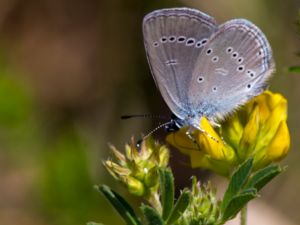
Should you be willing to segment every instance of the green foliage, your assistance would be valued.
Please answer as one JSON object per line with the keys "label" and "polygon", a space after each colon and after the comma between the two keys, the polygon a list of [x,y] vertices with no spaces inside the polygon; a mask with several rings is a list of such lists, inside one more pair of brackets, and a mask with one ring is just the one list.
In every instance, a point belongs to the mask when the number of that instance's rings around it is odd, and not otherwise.
{"label": "green foliage", "polygon": [[167,168],[161,168],[159,171],[160,182],[161,198],[163,208],[162,209],[162,216],[165,221],[169,216],[172,210],[174,202],[174,179],[171,170]]}
{"label": "green foliage", "polygon": [[0,77],[0,122],[1,126],[11,127],[12,128],[17,126],[22,123],[26,122],[30,115],[32,111],[32,103],[29,94],[24,86],[19,82],[8,74],[1,74]]}
{"label": "green foliage", "polygon": [[223,200],[221,206],[221,211],[223,211],[224,212],[228,206],[231,200],[243,190],[242,188],[247,180],[250,174],[252,167],[253,159],[249,159],[242,165],[239,168],[232,176],[227,189],[224,195]]}
{"label": "green foliage", "polygon": [[[144,220],[147,225],[206,225],[220,225],[233,218],[246,206],[248,202],[258,196],[258,191],[279,174],[282,170],[278,165],[270,165],[252,174],[253,163],[253,159],[250,158],[237,168],[237,169],[232,175],[229,182],[228,187],[221,202],[217,201],[214,190],[208,185],[200,186],[200,183],[193,178],[192,190],[184,189],[174,205],[174,180],[172,172],[169,168],[159,168],[159,192],[154,194],[153,198],[159,198],[160,204],[148,205],[142,204],[141,209]],[[100,187],[101,191],[119,213],[128,225],[141,225],[140,219],[136,215],[131,206],[120,196],[116,193],[110,190],[106,185]]]}
{"label": "green foliage", "polygon": [[100,223],[91,222],[88,222],[87,225],[104,225]]}
{"label": "green foliage", "polygon": [[167,225],[175,224],[179,218],[183,215],[184,212],[187,208],[190,202],[191,195],[189,191],[186,189],[184,190],[183,190],[175,205],[175,206],[172,210],[166,222]]}
{"label": "green foliage", "polygon": [[234,218],[239,211],[244,207],[245,207],[248,202],[256,197],[257,197],[257,193],[256,189],[252,188],[253,189],[248,189],[241,191],[242,192],[234,196],[232,196],[227,204],[225,209],[222,212],[222,224],[228,220]]}
{"label": "green foliage", "polygon": [[40,202],[42,206],[43,213],[50,218],[49,220],[51,224],[60,225],[84,224],[92,218],[97,218],[96,203],[97,199],[93,187],[93,183],[89,172],[87,155],[86,154],[86,147],[83,141],[80,137],[71,127],[70,129],[62,130],[55,141],[49,147],[49,149],[45,149],[41,158],[41,165],[40,182],[38,186],[40,194]]}
{"label": "green foliage", "polygon": [[270,165],[264,168],[259,170],[253,174],[251,173],[253,161],[252,157],[250,159],[243,163],[233,174],[231,178],[227,189],[224,195],[223,200],[221,206],[221,224],[225,223],[229,219],[234,218],[239,211],[244,207],[245,207],[248,202],[256,197],[259,190],[262,188],[275,177],[283,171],[278,165]]}
{"label": "green foliage", "polygon": [[31,96],[26,86],[22,81],[17,79],[20,74],[15,74],[10,68],[0,67],[0,135],[1,149],[3,150],[3,154],[17,154],[12,157],[19,159],[21,156],[25,157],[29,156],[28,152],[33,153],[40,140],[40,135],[37,131],[37,127],[38,121],[33,117],[35,107]]}
{"label": "green foliage", "polygon": [[280,174],[283,170],[282,168],[276,165],[270,165],[265,168],[258,170],[250,179],[246,186],[246,188],[249,188],[254,187],[258,192],[262,188],[270,181],[275,177]]}
{"label": "green foliage", "polygon": [[99,187],[99,189],[108,200],[114,207],[126,222],[126,224],[131,225],[138,225],[140,224],[139,220],[136,216],[131,206],[127,203],[125,199],[115,192],[111,190],[108,186],[104,185],[103,185]]}
{"label": "green foliage", "polygon": [[289,72],[291,72],[300,73],[300,66],[293,66],[289,67]]}
{"label": "green foliage", "polygon": [[144,205],[143,204],[141,208],[146,221],[147,225],[164,225],[164,223],[163,219],[159,213],[158,214],[157,210],[149,206]]}

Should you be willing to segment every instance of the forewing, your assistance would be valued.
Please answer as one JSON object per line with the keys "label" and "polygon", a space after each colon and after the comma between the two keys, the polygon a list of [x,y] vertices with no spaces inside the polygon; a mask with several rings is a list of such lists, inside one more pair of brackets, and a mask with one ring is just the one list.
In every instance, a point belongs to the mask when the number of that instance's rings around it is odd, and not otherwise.
{"label": "forewing", "polygon": [[241,19],[235,19],[227,22],[220,26],[218,31],[210,39],[207,44],[203,49],[197,60],[196,65],[194,69],[189,91],[189,99],[190,103],[197,112],[206,116],[212,120],[221,119],[227,114],[231,112],[240,105],[245,103],[251,98],[263,92],[267,88],[266,81],[270,76],[274,67],[271,48],[266,38],[259,28],[247,20]]}
{"label": "forewing", "polygon": [[196,61],[201,51],[207,43],[208,39],[217,29],[215,21],[213,18],[199,11],[185,8],[174,8],[172,9],[164,9],[155,11],[145,16],[143,23],[143,30],[145,47],[152,74],[157,85],[164,99],[171,110],[176,116],[182,119],[190,112],[190,107],[188,103],[188,92],[189,86],[192,76],[192,72]]}

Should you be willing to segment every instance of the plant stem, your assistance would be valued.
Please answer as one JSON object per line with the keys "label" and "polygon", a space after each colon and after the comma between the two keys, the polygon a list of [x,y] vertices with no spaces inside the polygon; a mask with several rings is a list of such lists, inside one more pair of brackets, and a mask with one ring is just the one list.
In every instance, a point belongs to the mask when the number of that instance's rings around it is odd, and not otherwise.
{"label": "plant stem", "polygon": [[246,225],[247,223],[247,205],[243,207],[241,211],[240,218],[240,225]]}
{"label": "plant stem", "polygon": [[161,203],[159,198],[159,194],[158,193],[154,193],[153,195],[148,198],[148,202],[150,203],[152,207],[156,209],[157,211],[161,213],[162,212],[162,208]]}

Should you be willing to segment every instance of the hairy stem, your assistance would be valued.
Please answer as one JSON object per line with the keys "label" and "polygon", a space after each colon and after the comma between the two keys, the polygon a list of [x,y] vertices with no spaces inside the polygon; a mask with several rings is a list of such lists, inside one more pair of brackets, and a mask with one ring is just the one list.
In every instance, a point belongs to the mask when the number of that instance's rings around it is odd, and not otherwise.
{"label": "hairy stem", "polygon": [[247,223],[247,204],[246,206],[242,208],[240,216],[240,225],[246,225]]}

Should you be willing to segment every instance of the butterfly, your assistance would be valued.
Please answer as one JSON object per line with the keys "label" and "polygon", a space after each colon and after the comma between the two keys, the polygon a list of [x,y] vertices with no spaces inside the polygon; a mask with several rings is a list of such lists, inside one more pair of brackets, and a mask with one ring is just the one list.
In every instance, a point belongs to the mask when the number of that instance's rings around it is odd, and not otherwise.
{"label": "butterfly", "polygon": [[234,19],[218,25],[213,17],[195,9],[185,8],[170,8],[153,11],[145,16],[143,22],[143,36],[147,57],[154,80],[164,100],[174,115],[172,119],[166,125],[167,129],[174,130],[187,126],[201,130],[200,123],[201,118],[206,117],[213,126],[217,126],[219,121],[221,121],[252,98],[260,94],[268,87],[267,82],[275,68],[270,45],[266,37],[258,27],[246,19]]}

